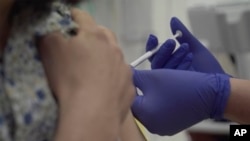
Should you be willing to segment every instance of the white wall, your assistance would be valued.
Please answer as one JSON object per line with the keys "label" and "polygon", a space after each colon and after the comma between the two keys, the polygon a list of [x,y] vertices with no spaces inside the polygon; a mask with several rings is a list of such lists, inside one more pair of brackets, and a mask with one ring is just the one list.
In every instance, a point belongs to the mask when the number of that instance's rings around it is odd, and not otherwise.
{"label": "white wall", "polygon": [[182,20],[183,23],[189,28],[190,28],[188,19],[187,14],[187,8],[192,6],[199,5],[203,4],[202,5],[206,4],[207,5],[211,5],[220,3],[228,1],[235,1],[233,0],[154,0],[153,7],[153,26],[155,33],[156,34],[157,34],[160,40],[163,41],[168,37],[172,36],[171,31],[169,25],[169,24],[171,17],[175,16]]}

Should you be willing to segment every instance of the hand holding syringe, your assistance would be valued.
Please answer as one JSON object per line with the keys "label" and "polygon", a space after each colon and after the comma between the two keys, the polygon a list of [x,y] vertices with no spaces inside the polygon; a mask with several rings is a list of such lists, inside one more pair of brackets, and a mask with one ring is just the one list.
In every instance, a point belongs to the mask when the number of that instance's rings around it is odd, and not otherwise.
{"label": "hand holding syringe", "polygon": [[[161,45],[157,46],[154,50],[153,48],[152,50],[147,52],[143,55],[131,63],[130,65],[135,68],[136,67],[142,63],[153,55],[160,49]],[[181,31],[177,31],[176,34],[171,38],[174,39],[178,37],[181,37],[182,36],[182,32]],[[140,95],[139,91],[138,94]],[[139,90],[138,88],[137,90]]]}
{"label": "hand holding syringe", "polygon": [[[147,52],[143,55],[134,61],[130,64],[132,67],[135,67],[139,65],[149,58],[153,55],[160,49],[161,45],[159,45],[159,46],[152,50]],[[177,29],[176,33],[172,38],[174,39],[178,37],[181,37],[182,36],[182,32],[178,30]]]}

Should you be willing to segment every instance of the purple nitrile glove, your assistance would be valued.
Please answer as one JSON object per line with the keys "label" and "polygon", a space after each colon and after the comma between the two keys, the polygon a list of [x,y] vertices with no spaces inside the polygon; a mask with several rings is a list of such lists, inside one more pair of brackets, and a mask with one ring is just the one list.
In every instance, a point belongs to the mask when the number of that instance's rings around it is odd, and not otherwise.
{"label": "purple nitrile glove", "polygon": [[162,135],[172,135],[185,129],[205,119],[210,118],[216,119],[217,118],[222,118],[228,99],[230,92],[230,87],[229,76],[224,74],[209,74],[197,72],[166,69],[157,69],[153,70],[134,70],[134,85],[141,90],[144,96],[137,96],[133,104],[132,109],[134,115],[150,132]]}
{"label": "purple nitrile glove", "polygon": [[[176,18],[172,18],[171,23],[171,28],[174,35],[178,29],[180,31],[182,32],[182,37],[178,38],[177,39],[181,46],[180,47],[170,58],[169,55],[174,51],[170,50],[175,45],[168,43],[170,44],[163,44],[163,45],[160,49],[154,56],[150,58],[151,64],[152,69],[161,68],[179,69],[184,70],[189,70],[208,73],[225,73],[218,61],[216,59],[209,50],[196,39],[181,22],[181,21]],[[147,43],[146,50],[151,50],[156,47],[157,38],[151,34],[151,38],[149,38]],[[170,40],[166,42],[174,42]],[[154,42],[154,44],[151,43]]]}
{"label": "purple nitrile glove", "polygon": [[[151,63],[151,67],[152,69],[165,68],[183,70],[191,70],[191,68],[193,57],[192,53],[190,51],[188,44],[185,43],[180,46],[176,51],[177,52],[173,53],[174,50],[176,45],[175,41],[173,39],[169,39],[164,43],[162,44],[159,50],[156,54],[149,58],[149,60]],[[146,47],[146,51],[149,51],[155,48],[158,44],[158,40],[156,36],[152,35],[150,35],[147,42]]]}

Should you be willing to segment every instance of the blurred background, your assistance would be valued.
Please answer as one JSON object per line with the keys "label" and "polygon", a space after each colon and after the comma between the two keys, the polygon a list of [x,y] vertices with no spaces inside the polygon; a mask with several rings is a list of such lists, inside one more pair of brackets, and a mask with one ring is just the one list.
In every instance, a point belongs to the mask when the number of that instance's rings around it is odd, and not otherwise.
{"label": "blurred background", "polygon": [[[78,7],[85,10],[91,14],[99,24],[103,25],[111,29],[117,36],[125,56],[127,62],[130,63],[145,52],[145,44],[150,33],[155,34],[159,39],[160,43],[172,36],[169,24],[171,17],[175,16],[182,20],[185,25],[192,31],[197,38],[211,50],[221,63],[226,72],[236,77],[245,78],[250,79],[250,27],[250,0],[168,0],[90,0],[78,5]],[[160,137],[149,133],[145,130],[148,141],[228,141],[229,125],[232,123],[225,121],[212,121],[208,120],[200,123],[194,126],[189,129],[171,137]],[[149,69],[149,64],[148,62],[141,65],[140,68]],[[182,120],[186,120],[184,116]]]}

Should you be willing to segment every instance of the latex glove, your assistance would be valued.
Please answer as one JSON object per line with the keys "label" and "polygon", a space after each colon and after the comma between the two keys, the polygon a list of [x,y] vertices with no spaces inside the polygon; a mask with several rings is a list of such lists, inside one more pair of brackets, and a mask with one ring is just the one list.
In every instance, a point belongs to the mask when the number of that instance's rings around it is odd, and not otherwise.
{"label": "latex glove", "polygon": [[[161,45],[161,47],[157,53],[150,58],[149,59],[151,63],[151,67],[152,69],[163,68],[175,69],[182,70],[190,70],[193,68],[191,68],[193,57],[193,56],[189,48],[188,44],[185,43],[180,46],[176,51],[177,52],[173,53],[174,50],[176,45],[175,41],[171,39],[170,39]],[[158,45],[158,40],[156,36],[154,35],[150,35],[147,42],[146,47],[146,51],[149,51],[157,47]]]}
{"label": "latex glove", "polygon": [[222,74],[208,74],[196,72],[176,70],[166,69],[158,69],[154,70],[134,70],[134,84],[143,92],[143,96],[137,96],[132,107],[133,114],[150,132],[162,135],[172,135],[185,129],[207,118],[222,118],[229,95],[230,89],[229,76]]}
{"label": "latex glove", "polygon": [[[178,29],[179,30],[183,33],[182,37],[178,38],[177,39],[181,45],[179,49],[170,57],[165,57],[172,53],[172,49],[171,51],[173,45],[169,43],[168,44],[164,44],[160,50],[151,58],[152,67],[153,69],[158,68],[166,68],[177,69],[192,70],[201,72],[212,73],[225,73],[221,66],[214,56],[210,53],[211,52],[195,38],[181,22],[181,21],[176,18],[172,18],[171,21],[171,28],[174,35]],[[152,49],[156,47],[157,46],[153,46],[152,42],[157,42],[157,38],[155,36],[150,38],[149,38],[146,49],[147,51]],[[166,42],[174,42],[170,40]],[[182,65],[186,63],[186,65]]]}

